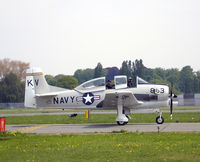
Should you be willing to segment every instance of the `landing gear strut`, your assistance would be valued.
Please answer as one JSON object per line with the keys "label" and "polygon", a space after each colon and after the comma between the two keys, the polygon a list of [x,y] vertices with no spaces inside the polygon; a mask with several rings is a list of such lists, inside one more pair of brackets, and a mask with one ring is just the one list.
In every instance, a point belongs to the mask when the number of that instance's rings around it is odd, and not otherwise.
{"label": "landing gear strut", "polygon": [[126,125],[128,122],[129,118],[127,118],[127,116],[122,112],[124,112],[123,109],[123,104],[122,103],[123,97],[121,96],[116,97],[118,98],[117,111],[117,115],[118,115],[116,119],[117,124],[120,125]]}

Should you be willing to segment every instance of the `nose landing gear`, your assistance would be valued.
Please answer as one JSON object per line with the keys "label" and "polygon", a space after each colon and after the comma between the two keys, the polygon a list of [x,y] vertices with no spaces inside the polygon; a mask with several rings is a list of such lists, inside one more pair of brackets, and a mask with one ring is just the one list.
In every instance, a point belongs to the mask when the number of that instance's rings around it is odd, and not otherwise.
{"label": "nose landing gear", "polygon": [[163,124],[164,122],[164,118],[162,116],[158,116],[156,119],[156,123],[159,124]]}
{"label": "nose landing gear", "polygon": [[159,113],[158,111],[159,115],[160,116],[156,117],[156,123],[159,124],[163,124],[164,122],[164,118],[162,116],[162,112],[159,111]]}

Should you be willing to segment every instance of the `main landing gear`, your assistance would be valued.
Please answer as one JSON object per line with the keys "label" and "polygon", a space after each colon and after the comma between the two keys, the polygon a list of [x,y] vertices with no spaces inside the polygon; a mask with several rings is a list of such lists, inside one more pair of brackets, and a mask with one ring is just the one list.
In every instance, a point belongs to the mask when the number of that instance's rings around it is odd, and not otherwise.
{"label": "main landing gear", "polygon": [[130,109],[123,109],[123,106],[122,101],[123,103],[122,99],[123,101],[123,96],[118,96],[117,112],[117,116],[118,115],[116,119],[117,124],[120,125],[126,125],[131,118],[130,117],[128,114],[130,114]]}
{"label": "main landing gear", "polygon": [[118,121],[117,120],[117,124],[120,125],[125,125],[129,122]]}

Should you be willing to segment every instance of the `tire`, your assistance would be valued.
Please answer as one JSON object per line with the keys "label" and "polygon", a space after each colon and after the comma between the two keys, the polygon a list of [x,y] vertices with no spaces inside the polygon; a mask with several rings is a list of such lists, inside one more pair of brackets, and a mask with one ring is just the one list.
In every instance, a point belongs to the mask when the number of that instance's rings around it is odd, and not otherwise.
{"label": "tire", "polygon": [[159,124],[163,124],[164,122],[164,118],[161,116],[162,117],[158,116],[156,119],[156,123]]}
{"label": "tire", "polygon": [[117,120],[117,124],[120,125],[125,125],[129,122],[118,121]]}

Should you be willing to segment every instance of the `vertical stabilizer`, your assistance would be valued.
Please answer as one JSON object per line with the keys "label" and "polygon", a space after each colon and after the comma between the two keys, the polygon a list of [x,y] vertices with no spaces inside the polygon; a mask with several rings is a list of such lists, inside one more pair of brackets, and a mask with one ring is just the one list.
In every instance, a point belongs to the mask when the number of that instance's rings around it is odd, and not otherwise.
{"label": "vertical stabilizer", "polygon": [[36,103],[35,92],[34,85],[29,82],[32,80],[33,80],[33,76],[26,76],[25,95],[24,106],[27,107],[31,107],[35,108],[36,107]]}
{"label": "vertical stabilizer", "polygon": [[44,74],[40,68],[35,68],[27,70],[27,76],[31,76],[34,78],[31,80],[29,80],[29,82],[26,83],[30,85],[27,86],[33,86],[35,90],[35,94],[40,94],[50,92],[50,87],[46,81]]}
{"label": "vertical stabilizer", "polygon": [[26,82],[25,95],[25,99],[24,104],[25,102],[25,107],[37,107],[36,98],[36,94],[40,94],[49,92],[50,91],[50,87],[46,81],[46,80],[43,73],[41,69],[37,68],[31,68],[33,69],[28,69],[26,72]]}

